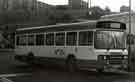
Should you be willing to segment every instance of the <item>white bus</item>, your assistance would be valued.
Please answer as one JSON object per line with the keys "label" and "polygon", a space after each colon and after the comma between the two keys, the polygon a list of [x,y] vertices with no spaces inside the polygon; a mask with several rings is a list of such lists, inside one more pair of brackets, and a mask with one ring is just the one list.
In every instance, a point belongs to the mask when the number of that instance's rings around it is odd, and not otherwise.
{"label": "white bus", "polygon": [[16,54],[15,59],[16,59],[23,62],[30,63],[46,63],[46,62],[63,65],[70,70],[74,70],[77,68],[95,68],[99,71],[103,71],[105,69],[114,68],[118,69],[120,68],[124,69],[128,67],[128,52],[126,48],[126,26],[124,23],[113,21],[90,21],[86,22],[72,23],[67,24],[51,25],[47,26],[43,26],[26,28],[20,28],[16,30],[15,47],[15,52]]}

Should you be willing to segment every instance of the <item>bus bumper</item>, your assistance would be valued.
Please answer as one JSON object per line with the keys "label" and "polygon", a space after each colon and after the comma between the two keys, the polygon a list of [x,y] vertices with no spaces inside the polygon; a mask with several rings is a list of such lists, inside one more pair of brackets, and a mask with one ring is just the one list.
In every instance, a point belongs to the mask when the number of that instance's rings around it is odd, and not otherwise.
{"label": "bus bumper", "polygon": [[113,68],[116,69],[124,69],[124,70],[128,69],[128,55],[100,55],[98,58],[99,65],[98,63],[99,66],[97,67],[107,69]]}

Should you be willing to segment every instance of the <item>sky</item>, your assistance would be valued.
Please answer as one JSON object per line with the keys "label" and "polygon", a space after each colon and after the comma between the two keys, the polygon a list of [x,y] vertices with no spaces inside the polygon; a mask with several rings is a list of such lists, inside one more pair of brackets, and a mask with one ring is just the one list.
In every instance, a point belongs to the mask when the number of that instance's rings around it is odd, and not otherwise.
{"label": "sky", "polygon": [[[128,3],[129,0],[91,0],[92,4],[90,5],[95,6],[100,6],[101,8],[105,8],[107,6],[112,10],[110,11],[118,12],[119,11],[121,6],[124,5],[128,6],[129,5],[129,1]],[[56,5],[61,5],[68,4],[68,0],[40,0],[38,1],[42,1],[49,4]],[[135,0],[132,0],[132,9],[135,10],[135,6],[134,3],[135,5]],[[87,1],[89,0],[85,0],[83,1]]]}

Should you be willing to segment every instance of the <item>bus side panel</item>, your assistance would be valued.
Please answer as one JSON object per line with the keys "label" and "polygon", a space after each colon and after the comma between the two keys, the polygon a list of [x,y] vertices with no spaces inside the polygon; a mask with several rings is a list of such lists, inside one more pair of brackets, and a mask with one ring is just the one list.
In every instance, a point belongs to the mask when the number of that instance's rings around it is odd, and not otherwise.
{"label": "bus side panel", "polygon": [[65,52],[65,47],[61,46],[56,46],[58,47],[54,46],[36,46],[34,47],[33,47],[32,51],[34,55],[37,62],[40,63],[44,63],[48,62],[49,63],[50,62],[56,64],[64,64],[65,63],[65,59],[67,55]]}
{"label": "bus side panel", "polygon": [[52,51],[54,47],[52,46],[35,46],[32,51],[34,52],[34,56],[39,57],[53,57],[53,54],[51,53],[51,49]]}
{"label": "bus side panel", "polygon": [[15,50],[15,54],[18,55],[27,55],[31,50],[32,52],[32,47],[26,46],[16,46],[14,52]]}
{"label": "bus side panel", "polygon": [[97,59],[97,55],[94,51],[94,50],[93,46],[81,46],[77,48],[77,53],[76,53],[78,61],[78,62],[81,66],[88,67],[96,67]]}

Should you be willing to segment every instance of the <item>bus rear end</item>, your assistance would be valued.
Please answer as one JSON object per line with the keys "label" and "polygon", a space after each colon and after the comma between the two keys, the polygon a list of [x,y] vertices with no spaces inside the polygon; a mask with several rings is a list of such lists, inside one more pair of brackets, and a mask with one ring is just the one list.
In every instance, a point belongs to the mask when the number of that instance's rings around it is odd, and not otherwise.
{"label": "bus rear end", "polygon": [[95,35],[95,39],[94,46],[96,50],[95,51],[97,54],[97,69],[101,71],[101,70],[106,69],[114,68],[115,69],[127,69],[128,67],[128,52],[126,48],[126,35],[127,37],[125,30],[126,32],[126,27],[124,26],[127,26],[123,23],[117,22],[103,22],[98,25],[97,23],[97,25],[99,29],[96,30]]}

